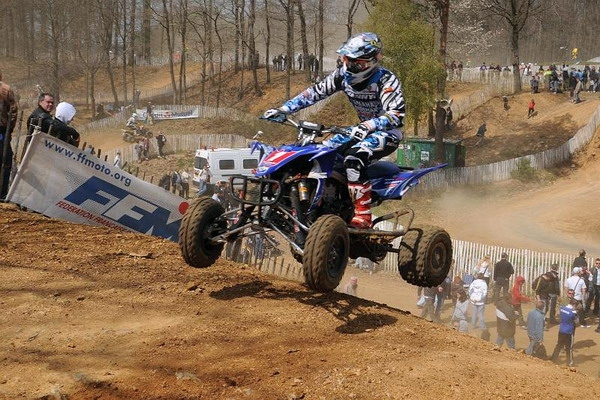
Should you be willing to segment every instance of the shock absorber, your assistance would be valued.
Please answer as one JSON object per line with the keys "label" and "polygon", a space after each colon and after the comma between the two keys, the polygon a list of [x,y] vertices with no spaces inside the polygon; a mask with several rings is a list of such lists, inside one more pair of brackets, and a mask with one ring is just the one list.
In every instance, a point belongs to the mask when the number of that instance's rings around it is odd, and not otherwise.
{"label": "shock absorber", "polygon": [[305,179],[303,179],[298,181],[298,185],[299,199],[302,202],[307,202],[310,198],[309,188]]}

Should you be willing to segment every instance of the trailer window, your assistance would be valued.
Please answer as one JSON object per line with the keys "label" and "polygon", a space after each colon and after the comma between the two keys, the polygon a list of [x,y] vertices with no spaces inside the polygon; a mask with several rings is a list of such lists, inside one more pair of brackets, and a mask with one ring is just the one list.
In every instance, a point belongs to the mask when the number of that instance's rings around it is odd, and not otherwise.
{"label": "trailer window", "polygon": [[258,160],[254,158],[250,159],[243,159],[242,164],[243,162],[243,169],[253,169],[258,167]]}
{"label": "trailer window", "polygon": [[226,159],[224,160],[219,160],[219,169],[222,170],[233,170],[235,167],[234,162],[235,161],[231,159],[227,160]]}

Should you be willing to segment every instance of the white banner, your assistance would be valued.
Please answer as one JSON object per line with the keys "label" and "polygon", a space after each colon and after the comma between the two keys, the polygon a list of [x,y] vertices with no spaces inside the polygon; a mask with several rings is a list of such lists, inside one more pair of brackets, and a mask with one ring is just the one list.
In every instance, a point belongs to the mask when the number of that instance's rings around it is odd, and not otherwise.
{"label": "white banner", "polygon": [[97,225],[162,237],[177,242],[180,220],[188,207],[187,201],[157,186],[144,181],[92,155],[44,133],[38,133],[33,136],[7,197],[8,201],[24,206],[47,216],[82,224]]}
{"label": "white banner", "polygon": [[[153,110],[152,114],[155,121],[158,120],[176,119],[195,118],[199,117],[199,107],[193,107],[186,110],[181,111],[165,110]],[[145,121],[146,119],[147,113],[146,109],[137,109],[136,113],[138,116],[137,120]]]}

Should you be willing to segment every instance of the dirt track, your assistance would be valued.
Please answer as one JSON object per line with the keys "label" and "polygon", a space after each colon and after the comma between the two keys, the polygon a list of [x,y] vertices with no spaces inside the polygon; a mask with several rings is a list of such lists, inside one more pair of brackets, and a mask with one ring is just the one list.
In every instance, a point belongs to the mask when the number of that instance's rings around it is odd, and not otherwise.
{"label": "dirt track", "polygon": [[[106,229],[74,226],[3,205],[0,215],[1,270],[3,278],[0,333],[4,339],[0,347],[0,398],[145,399],[398,399],[464,398],[475,389],[481,398],[579,398],[583,386],[589,396],[600,395],[600,382],[506,349],[499,350],[472,336],[458,334],[444,326],[435,325],[391,307],[336,293],[325,295],[315,294],[296,283],[255,272],[240,265],[224,263],[198,271],[183,264],[175,243],[134,234],[117,234]],[[560,387],[538,384],[541,377],[547,382],[560,382]],[[414,296],[407,289],[398,296]]]}

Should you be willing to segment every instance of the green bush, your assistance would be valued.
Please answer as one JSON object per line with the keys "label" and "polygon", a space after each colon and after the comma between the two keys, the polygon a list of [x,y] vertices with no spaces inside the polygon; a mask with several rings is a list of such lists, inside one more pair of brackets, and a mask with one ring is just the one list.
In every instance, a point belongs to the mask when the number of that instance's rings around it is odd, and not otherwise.
{"label": "green bush", "polygon": [[530,159],[523,158],[517,163],[517,167],[511,173],[512,178],[523,182],[536,180],[536,171],[531,165]]}

